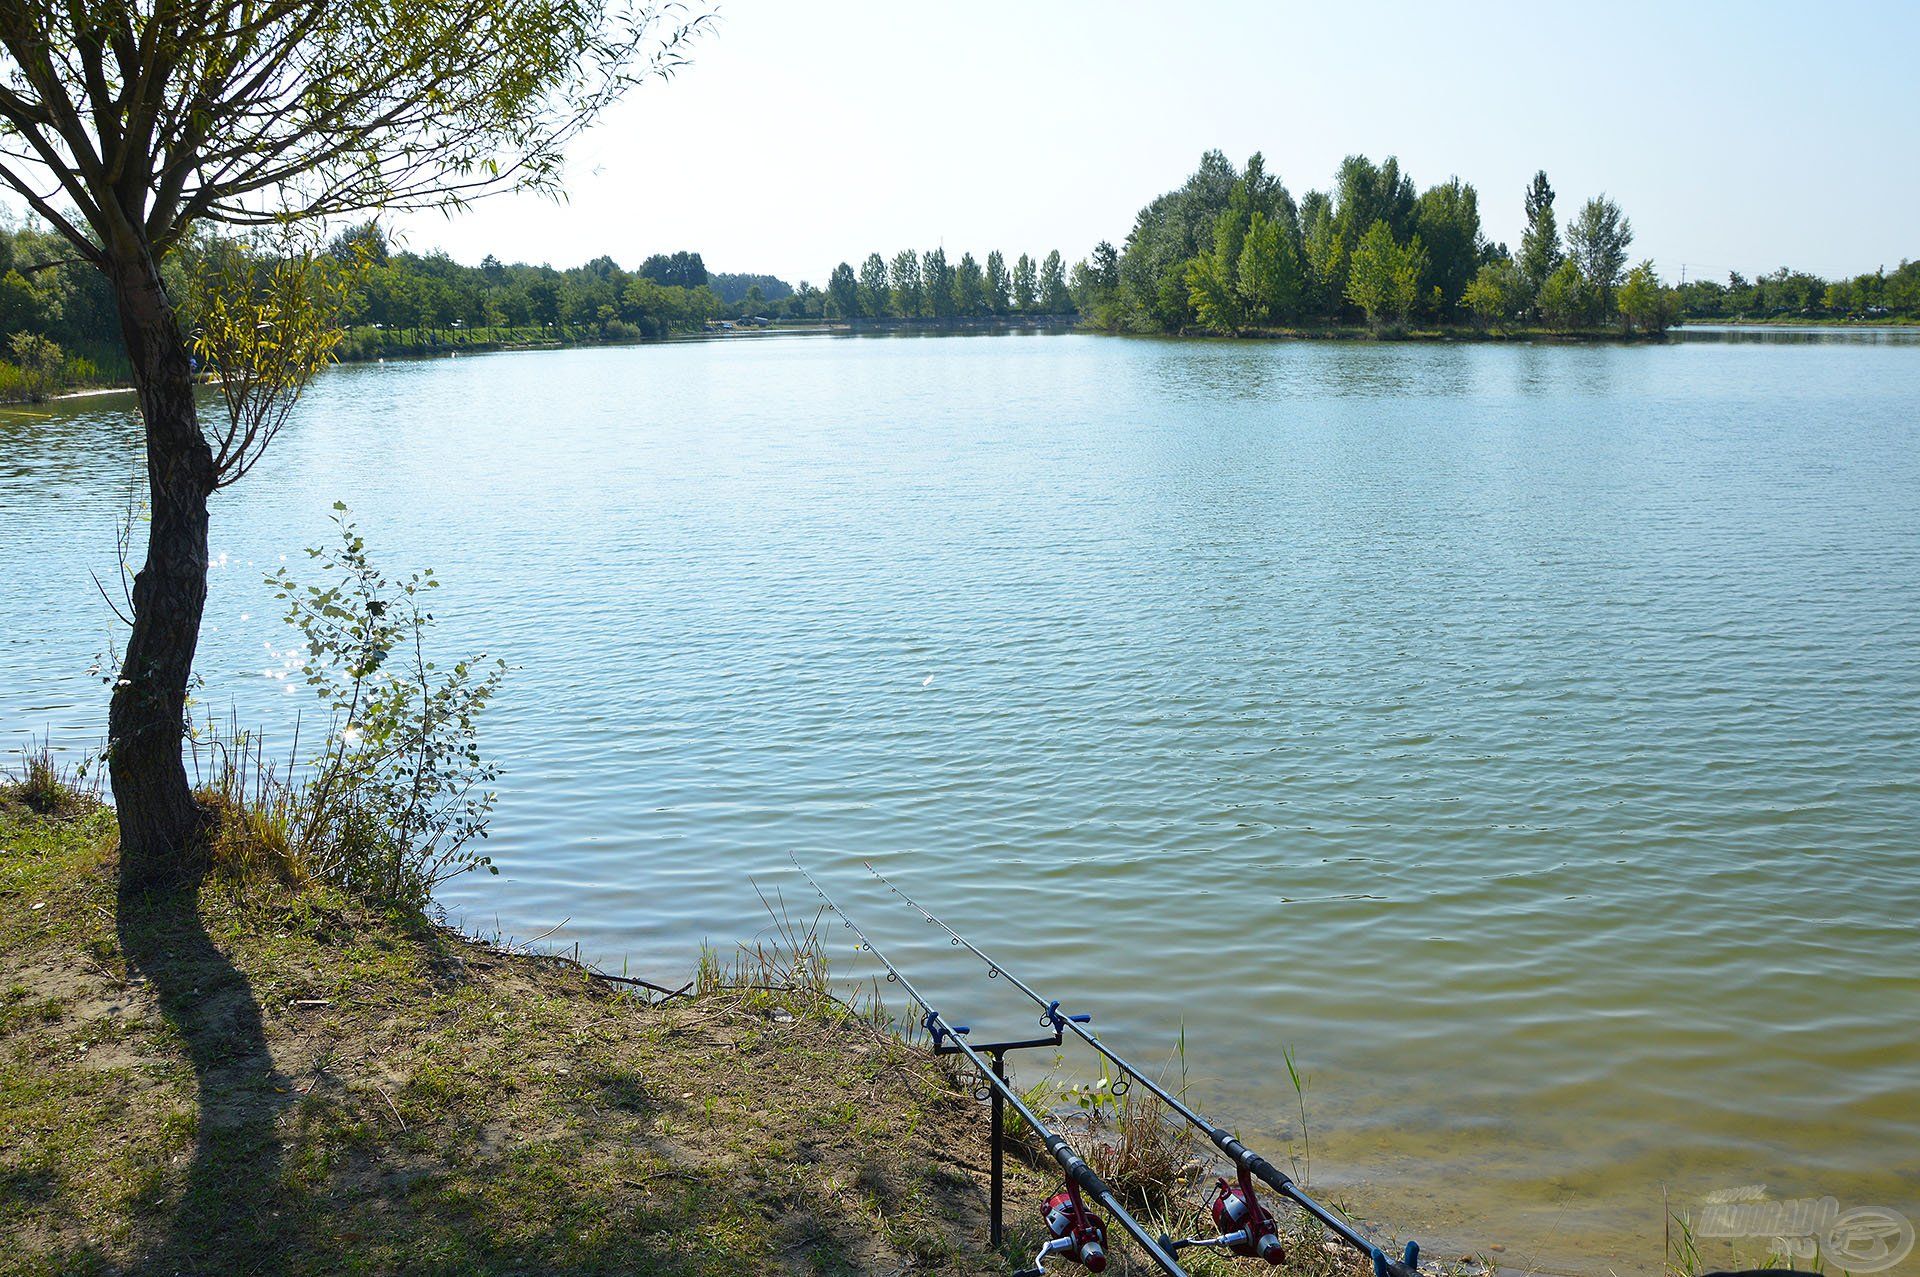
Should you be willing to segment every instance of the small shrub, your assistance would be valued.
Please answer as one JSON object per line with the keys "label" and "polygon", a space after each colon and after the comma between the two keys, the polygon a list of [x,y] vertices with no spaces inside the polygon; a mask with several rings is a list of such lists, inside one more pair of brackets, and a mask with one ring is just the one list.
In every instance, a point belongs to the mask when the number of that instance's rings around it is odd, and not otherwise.
{"label": "small shrub", "polygon": [[83,385],[90,386],[99,384],[102,380],[99,367],[92,359],[78,355],[70,355],[65,359],[60,376],[63,382],[68,385]]}
{"label": "small shrub", "polygon": [[46,398],[60,387],[64,357],[60,347],[48,338],[30,332],[20,331],[13,334],[10,344],[10,352],[18,373],[20,390],[27,400],[37,402]]}
{"label": "small shrub", "polygon": [[428,570],[394,581],[373,566],[363,539],[338,505],[341,546],[308,551],[329,579],[325,584],[300,585],[283,569],[267,576],[305,642],[305,677],[329,712],[329,728],[317,753],[300,758],[298,732],[282,766],[269,761],[261,737],[240,730],[237,723],[196,725],[190,739],[200,786],[196,794],[207,813],[207,852],[212,870],[242,882],[275,881],[295,888],[317,878],[366,901],[417,914],[429,909],[433,887],[458,873],[493,866],[472,845],[487,834],[498,768],[480,755],[476,736],[478,716],[499,686],[505,664],[476,658],[443,668],[428,655],[433,616],[423,607],[427,592],[439,585]]}
{"label": "small shrub", "polygon": [[487,834],[499,767],[481,756],[477,739],[478,718],[504,678],[505,662],[476,657],[443,667],[429,656],[428,637],[435,621],[425,602],[439,583],[429,568],[398,580],[377,569],[343,503],[335,506],[340,545],[307,551],[328,582],[302,585],[283,569],[268,575],[268,582],[288,605],[287,622],[300,631],[308,648],[304,676],[330,714],[326,740],[287,809],[295,850],[314,873],[363,898],[417,912],[427,909],[436,884],[474,869],[498,870],[473,845]]}

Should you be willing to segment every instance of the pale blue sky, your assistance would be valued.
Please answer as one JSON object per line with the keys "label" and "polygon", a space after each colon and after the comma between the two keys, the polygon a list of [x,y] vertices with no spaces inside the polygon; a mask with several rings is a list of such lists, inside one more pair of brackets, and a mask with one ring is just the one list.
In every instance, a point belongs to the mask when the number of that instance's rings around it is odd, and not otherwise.
{"label": "pale blue sky", "polygon": [[764,271],[822,282],[833,263],[911,246],[1082,255],[1101,237],[1120,243],[1141,204],[1180,181],[1210,146],[1239,161],[1257,148],[1294,193],[1327,184],[1343,154],[1397,155],[1419,185],[1457,174],[1478,186],[1488,234],[1517,244],[1524,182],[1543,166],[1559,194],[1563,223],[1580,200],[1603,189],[1623,204],[1638,234],[1634,254],[1652,256],[1669,276],[1794,265],[1832,275],[1920,255],[1920,3],[1557,4],[1113,3],[888,3],[833,0],[724,0],[719,24],[678,79],[645,87],[574,147],[567,204],[505,196],[457,216],[408,218],[403,229],[410,247],[571,265],[603,253],[634,266],[647,252],[696,249],[714,270]]}
{"label": "pale blue sky", "polygon": [[1185,177],[1208,146],[1239,160],[1258,148],[1296,194],[1326,184],[1344,154],[1397,155],[1421,185],[1457,174],[1478,185],[1488,234],[1517,244],[1524,182],[1542,166],[1559,192],[1563,223],[1577,202],[1603,189],[1623,204],[1637,231],[1635,254],[1655,257],[1664,274],[1750,272],[1786,263],[1832,275],[1920,255],[1920,3],[1528,4],[1008,3],[932,4],[724,0],[721,23],[680,78],[644,88],[575,147],[567,205],[509,196],[448,220],[416,217],[405,226],[410,246],[571,265],[604,252],[631,266],[652,250],[697,249],[714,270],[764,271],[822,282],[833,263],[909,246],[1083,254],[1102,237],[1120,243],[1140,205]]}

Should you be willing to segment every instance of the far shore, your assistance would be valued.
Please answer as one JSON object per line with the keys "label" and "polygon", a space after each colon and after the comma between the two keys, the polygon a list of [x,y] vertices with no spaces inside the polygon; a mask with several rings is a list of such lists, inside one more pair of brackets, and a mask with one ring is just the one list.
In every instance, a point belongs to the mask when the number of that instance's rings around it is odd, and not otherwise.
{"label": "far shore", "polygon": [[[1363,324],[1251,328],[1231,333],[1194,328],[1168,334],[1113,332],[1084,325],[1074,316],[1008,316],[983,319],[807,321],[756,328],[676,333],[663,338],[626,339],[563,338],[541,341],[428,342],[344,358],[341,363],[371,363],[451,357],[459,355],[732,340],[796,334],[941,335],[1040,330],[1107,335],[1267,341],[1339,341],[1591,344],[1656,344],[1679,330],[1716,328],[1865,330],[1879,332],[1920,332],[1920,324],[1908,319],[1776,318],[1761,319],[1688,318],[1661,333],[1624,333],[1614,328],[1557,330],[1539,326],[1479,328],[1469,325],[1376,329]],[[131,384],[60,391],[39,401],[0,401],[0,411],[24,411],[34,403],[55,403],[134,393]]]}

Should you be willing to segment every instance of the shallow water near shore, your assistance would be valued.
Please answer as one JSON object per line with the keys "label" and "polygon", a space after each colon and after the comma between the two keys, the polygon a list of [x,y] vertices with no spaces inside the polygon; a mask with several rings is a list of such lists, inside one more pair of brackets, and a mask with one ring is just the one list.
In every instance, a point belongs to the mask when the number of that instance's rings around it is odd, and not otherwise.
{"label": "shallow water near shore", "polygon": [[[1088,1011],[1121,1048],[1166,1060],[1184,1027],[1190,1094],[1219,1119],[1305,1157],[1281,1047],[1310,1075],[1311,1179],[1337,1201],[1446,1257],[1500,1242],[1503,1264],[1582,1273],[1659,1271],[1663,1186],[1677,1212],[1741,1186],[1920,1215],[1920,642],[1920,342],[1885,335],[1688,332],[1664,347],[1189,342],[1047,334],[916,337],[789,336],[357,366],[326,373],[257,473],[215,499],[212,590],[199,663],[207,705],[286,742],[308,693],[286,675],[289,639],[260,575],[327,536],[332,502],[347,500],[384,564],[435,566],[448,649],[492,651],[515,666],[486,734],[506,769],[491,847],[503,874],[451,884],[443,901],[472,930],[572,944],[616,971],[683,979],[703,938],[724,946],[766,924],[755,885],[811,915],[817,901],[786,862],[797,852],[902,965],[978,1036],[1027,1036],[1034,1014],[866,876],[868,859],[1030,981]],[[130,400],[103,398],[0,414],[0,729],[10,750],[43,732],[76,749],[98,741],[105,693],[87,668],[112,631],[88,573],[112,580],[113,521],[136,463]],[[849,975],[868,972],[838,929],[833,947]]]}

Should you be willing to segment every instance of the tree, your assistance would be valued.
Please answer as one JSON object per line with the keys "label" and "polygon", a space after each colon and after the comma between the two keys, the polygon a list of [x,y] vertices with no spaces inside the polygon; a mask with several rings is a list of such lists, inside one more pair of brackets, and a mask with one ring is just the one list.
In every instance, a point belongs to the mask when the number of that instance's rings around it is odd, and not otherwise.
{"label": "tree", "polygon": [[1037,296],[1035,263],[1023,252],[1017,260],[1013,273],[1013,305],[1016,312],[1028,313],[1033,310]]}
{"label": "tree", "polygon": [[1603,194],[1589,200],[1566,231],[1570,255],[1579,267],[1601,317],[1613,313],[1613,291],[1619,283],[1633,237],[1630,221],[1623,216],[1618,206]]}
{"label": "tree", "polygon": [[985,268],[986,302],[990,312],[996,316],[1007,314],[1011,304],[1011,279],[1002,253],[997,250],[989,251]]}
{"label": "tree", "polygon": [[1231,266],[1215,251],[1194,257],[1189,263],[1186,276],[1191,304],[1201,323],[1209,328],[1238,334],[1244,319],[1242,300],[1236,287]]}
{"label": "tree", "polygon": [[1232,197],[1233,187],[1240,178],[1224,153],[1212,149],[1202,156],[1199,166],[1179,189],[1160,195],[1139,211],[1121,253],[1121,307],[1129,325],[1144,328],[1176,329],[1192,318],[1186,273],[1190,259],[1212,247],[1211,230]]}
{"label": "tree", "polygon": [[896,254],[892,261],[890,270],[895,312],[903,318],[916,318],[924,312],[925,298],[921,277],[919,256],[910,248]]}
{"label": "tree", "polygon": [[1118,328],[1120,320],[1120,255],[1110,242],[1100,241],[1086,259],[1076,264],[1071,273],[1069,285],[1077,312],[1094,325],[1108,329]]}
{"label": "tree", "polygon": [[1528,284],[1518,265],[1511,260],[1501,259],[1484,264],[1464,292],[1462,301],[1482,327],[1509,321],[1524,307],[1529,291]]}
{"label": "tree", "polygon": [[687,288],[700,288],[708,285],[709,275],[700,254],[696,252],[679,251],[670,255],[655,254],[647,258],[640,267],[639,274],[663,286]]}
{"label": "tree", "polygon": [[186,696],[207,592],[209,499],[257,458],[245,439],[201,430],[189,340],[162,269],[200,225],[271,226],[368,210],[449,207],[499,189],[554,186],[565,144],[634,82],[677,68],[704,14],[659,28],[655,9],[614,0],[419,0],[407,5],[355,0],[324,4],[260,4],[218,0],[186,9],[121,0],[82,4],[21,0],[0,10],[0,179],[109,283],[144,422],[149,501],[148,548],[132,588],[132,624],[109,706],[108,765],[120,828],[123,871],[136,880],[185,868],[201,823],[181,758]]}
{"label": "tree", "polygon": [[1652,260],[1644,260],[1628,272],[1618,294],[1618,308],[1627,332],[1663,333],[1673,324],[1678,315],[1678,299],[1674,291],[1664,286],[1658,278]]}
{"label": "tree", "polygon": [[1312,191],[1302,200],[1300,211],[1302,234],[1302,258],[1306,273],[1308,309],[1332,316],[1344,303],[1344,264],[1330,196],[1321,191]]}
{"label": "tree", "polygon": [[1289,319],[1298,311],[1303,298],[1305,279],[1298,249],[1280,221],[1270,220],[1264,213],[1256,211],[1251,217],[1237,265],[1236,287],[1250,317],[1259,320],[1273,321]]}
{"label": "tree", "polygon": [[8,269],[0,280],[0,333],[36,332],[43,333],[57,321],[59,314],[58,300],[45,288],[40,286],[16,269]]}
{"label": "tree", "polygon": [[1329,265],[1338,295],[1345,294],[1346,272],[1352,254],[1376,221],[1384,222],[1394,243],[1405,243],[1414,232],[1413,218],[1416,202],[1412,181],[1401,171],[1395,156],[1376,166],[1364,155],[1350,155],[1341,163],[1332,200],[1334,244],[1334,259]]}
{"label": "tree", "polygon": [[861,308],[866,315],[878,318],[886,316],[889,311],[890,293],[886,263],[879,253],[871,253],[861,267],[859,283]]}
{"label": "tree", "polygon": [[1094,283],[1102,289],[1115,290],[1119,288],[1121,280],[1119,254],[1110,242],[1103,240],[1096,245],[1089,257],[1090,268]]}
{"label": "tree", "polygon": [[1590,315],[1593,305],[1592,290],[1576,262],[1566,259],[1548,278],[1538,294],[1537,307],[1544,322],[1555,331],[1570,331],[1576,328]]}
{"label": "tree", "polygon": [[1413,219],[1415,232],[1430,256],[1429,272],[1425,282],[1438,290],[1440,314],[1451,315],[1459,306],[1468,285],[1474,280],[1481,264],[1484,246],[1475,188],[1455,177],[1422,193],[1416,204]]}
{"label": "tree", "polygon": [[1417,237],[1408,245],[1397,244],[1386,221],[1382,219],[1374,222],[1352,253],[1348,274],[1348,298],[1364,310],[1369,322],[1377,326],[1403,318],[1418,301],[1420,282],[1426,268],[1426,255]]}
{"label": "tree", "polygon": [[950,319],[955,312],[954,274],[942,247],[923,253],[921,257],[921,280],[925,295],[927,312],[936,319]]}
{"label": "tree", "polygon": [[833,312],[841,318],[851,321],[861,316],[860,292],[857,278],[850,264],[842,261],[830,273],[827,293]]}
{"label": "tree", "polygon": [[980,315],[986,308],[986,288],[984,275],[978,263],[970,252],[963,255],[954,272],[954,293],[956,310],[961,315],[971,317]]}
{"label": "tree", "polygon": [[1051,315],[1071,315],[1074,310],[1074,304],[1067,284],[1062,254],[1057,249],[1049,252],[1040,268],[1039,275],[1040,304],[1044,313]]}
{"label": "tree", "polygon": [[1555,194],[1542,169],[1536,173],[1525,194],[1526,229],[1522,236],[1519,267],[1528,287],[1528,304],[1530,304],[1563,260],[1554,209]]}

